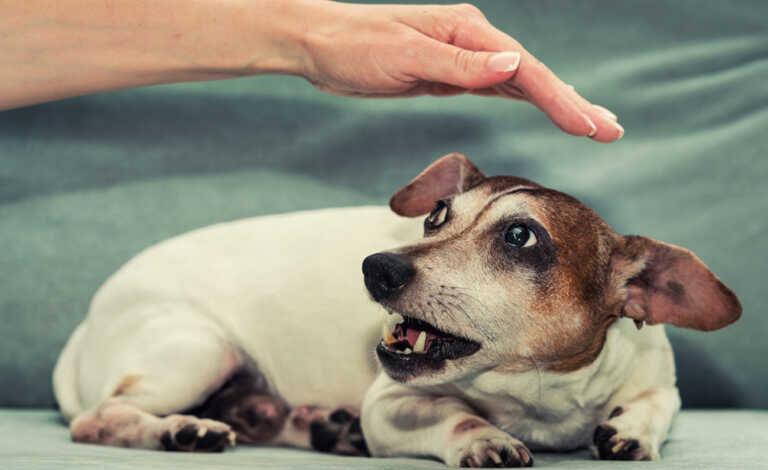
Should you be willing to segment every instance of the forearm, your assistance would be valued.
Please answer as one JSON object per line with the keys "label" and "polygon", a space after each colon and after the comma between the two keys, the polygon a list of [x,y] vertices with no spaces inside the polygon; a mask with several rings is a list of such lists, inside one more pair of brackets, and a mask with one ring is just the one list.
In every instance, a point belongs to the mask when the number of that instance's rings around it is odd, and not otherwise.
{"label": "forearm", "polygon": [[263,73],[301,74],[304,64],[303,35],[311,19],[306,10],[309,4],[304,0],[1,0],[0,5],[0,93],[0,110],[90,93],[164,83],[218,79]]}

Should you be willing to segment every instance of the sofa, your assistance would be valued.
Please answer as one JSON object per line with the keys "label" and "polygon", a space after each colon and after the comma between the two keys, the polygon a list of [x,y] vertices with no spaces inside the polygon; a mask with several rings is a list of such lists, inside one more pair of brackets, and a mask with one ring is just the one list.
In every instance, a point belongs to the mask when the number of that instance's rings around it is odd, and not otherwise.
{"label": "sofa", "polygon": [[536,466],[570,469],[632,467],[681,469],[768,468],[768,316],[766,312],[768,263],[768,2],[703,0],[633,1],[479,0],[474,2],[497,27],[510,33],[587,98],[616,112],[627,133],[621,141],[607,145],[563,134],[540,112],[528,104],[470,96],[397,100],[359,100],[323,94],[301,79],[269,76],[216,82],[167,85],[88,96],[0,112],[0,453],[0,469],[85,468],[357,468],[362,469],[443,468],[439,461],[340,457],[290,449],[241,446],[221,454],[189,454],[131,450],[73,443],[56,410],[50,376],[60,348],[87,310],[91,296],[106,278],[143,247],[195,228],[245,217],[313,208],[386,203],[390,195],[437,157],[453,151],[463,152],[488,174],[515,174],[570,193],[594,209],[619,232],[641,234],[690,248],[740,297],[745,312],[736,324],[711,334],[669,327],[683,404],[659,463],[598,462],[585,451],[563,454],[535,454]]}

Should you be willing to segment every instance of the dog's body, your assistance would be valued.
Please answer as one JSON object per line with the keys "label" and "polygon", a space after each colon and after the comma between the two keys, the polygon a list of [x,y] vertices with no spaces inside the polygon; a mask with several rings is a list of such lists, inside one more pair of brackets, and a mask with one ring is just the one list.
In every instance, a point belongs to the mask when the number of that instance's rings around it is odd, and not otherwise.
{"label": "dog's body", "polygon": [[[531,465],[530,449],[567,450],[590,445],[601,458],[655,459],[679,405],[672,353],[662,325],[637,328],[643,321],[713,329],[735,320],[741,310],[734,295],[682,251],[652,259],[648,253],[666,253],[672,248],[616,237],[587,211],[573,218],[573,227],[551,217],[551,206],[537,206],[543,198],[566,214],[579,204],[523,179],[487,179],[462,156],[452,155],[443,158],[392,198],[392,209],[405,216],[421,215],[439,200],[452,197],[451,208],[439,206],[428,219],[426,241],[391,252],[367,257],[364,267],[367,290],[391,315],[369,299],[361,280],[360,261],[368,255],[411,242],[421,236],[422,221],[397,217],[384,207],[336,209],[263,217],[213,226],[169,240],[143,252],[110,278],[94,297],[88,317],[73,334],[53,374],[56,396],[75,440],[125,446],[182,450],[221,450],[236,437],[241,442],[291,445],[341,453],[370,453],[376,456],[417,455],[438,457],[450,465]],[[584,256],[563,244],[563,235],[584,223],[595,263],[571,264],[568,256]],[[488,263],[485,246],[472,236],[502,233],[506,255],[493,255]],[[716,306],[703,324],[688,315],[694,296]],[[676,282],[680,272],[698,276],[692,292]],[[498,232],[490,222],[513,214],[516,222]],[[363,440],[355,415],[362,406]],[[659,288],[653,280],[674,271]],[[418,186],[429,182],[426,196]]]}

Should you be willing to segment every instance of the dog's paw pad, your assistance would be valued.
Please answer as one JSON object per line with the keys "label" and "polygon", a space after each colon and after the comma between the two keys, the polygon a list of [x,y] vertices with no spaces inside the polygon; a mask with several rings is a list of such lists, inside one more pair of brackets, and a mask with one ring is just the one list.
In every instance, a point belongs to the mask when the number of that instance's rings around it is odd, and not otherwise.
{"label": "dog's paw pad", "polygon": [[309,423],[310,443],[312,448],[318,451],[352,455],[370,455],[363,435],[358,414],[346,408],[339,408],[323,416],[313,418]]}
{"label": "dog's paw pad", "polygon": [[366,442],[363,435],[359,417],[353,419],[350,423],[347,432],[347,439],[350,445],[357,451],[359,455],[370,455]]}
{"label": "dog's paw pad", "polygon": [[604,460],[656,460],[658,457],[656,453],[642,444],[639,439],[621,435],[614,426],[605,423],[598,426],[595,430],[593,438],[594,445],[593,450],[595,457]]}
{"label": "dog's paw pad", "polygon": [[236,435],[227,424],[209,420],[200,420],[192,417],[178,416],[167,417],[170,421],[170,426],[160,436],[160,444],[164,450],[175,451],[220,452],[235,444]]}
{"label": "dog's paw pad", "polygon": [[512,437],[507,438],[478,439],[472,442],[458,454],[458,467],[483,468],[502,468],[529,467],[533,466],[534,460],[529,450],[521,443]]}
{"label": "dog's paw pad", "polygon": [[165,440],[167,441],[170,439],[176,443],[181,446],[187,446],[191,444],[195,441],[197,437],[198,429],[195,424],[188,424],[176,432],[172,439],[170,431],[167,431],[164,435]]}

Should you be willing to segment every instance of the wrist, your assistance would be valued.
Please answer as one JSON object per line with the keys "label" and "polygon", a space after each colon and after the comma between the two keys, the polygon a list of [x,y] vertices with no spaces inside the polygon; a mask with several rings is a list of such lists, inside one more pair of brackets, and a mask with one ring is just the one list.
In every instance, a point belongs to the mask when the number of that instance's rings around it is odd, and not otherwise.
{"label": "wrist", "polygon": [[[229,0],[225,2],[189,2],[184,12],[185,20],[179,25],[172,20],[169,28],[179,27],[181,31],[175,44],[170,46],[167,71],[170,75],[161,81],[203,80],[263,74],[278,74],[303,75],[308,59],[305,36],[317,5],[327,2],[316,0]],[[169,37],[174,31],[166,31]]]}
{"label": "wrist", "polygon": [[240,17],[236,19],[237,37],[233,42],[224,66],[235,75],[279,74],[304,75],[309,59],[309,55],[306,45],[306,37],[313,21],[317,20],[317,7],[326,2],[319,0],[244,0],[245,6]]}
{"label": "wrist", "polygon": [[313,66],[309,43],[312,35],[327,19],[329,11],[337,2],[325,0],[244,0],[245,6],[242,14],[236,22],[238,45],[231,53],[228,64],[224,64],[234,75],[282,74],[307,76],[307,71]]}

